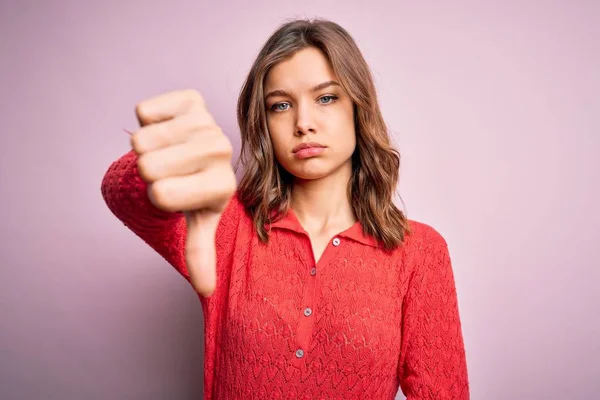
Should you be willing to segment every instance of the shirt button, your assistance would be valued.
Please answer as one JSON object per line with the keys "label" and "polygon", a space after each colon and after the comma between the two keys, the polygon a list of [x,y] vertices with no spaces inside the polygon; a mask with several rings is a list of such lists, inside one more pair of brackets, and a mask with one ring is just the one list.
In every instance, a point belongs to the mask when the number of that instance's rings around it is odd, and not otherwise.
{"label": "shirt button", "polygon": [[307,307],[304,311],[304,315],[307,317],[310,317],[308,316],[312,315],[312,311],[311,308]]}
{"label": "shirt button", "polygon": [[340,242],[340,239],[336,237],[336,238],[333,239],[333,245],[335,246],[339,246]]}
{"label": "shirt button", "polygon": [[310,275],[313,276],[317,275],[316,274],[316,268],[312,268],[310,271]]}
{"label": "shirt button", "polygon": [[295,354],[297,358],[302,358],[304,355],[304,351],[301,349],[297,349],[299,350],[296,350]]}

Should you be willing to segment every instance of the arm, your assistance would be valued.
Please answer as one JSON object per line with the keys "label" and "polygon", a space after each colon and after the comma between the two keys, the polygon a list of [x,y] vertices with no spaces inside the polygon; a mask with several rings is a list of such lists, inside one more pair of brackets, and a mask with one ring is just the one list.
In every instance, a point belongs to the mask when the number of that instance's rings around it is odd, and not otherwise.
{"label": "arm", "polygon": [[139,176],[136,164],[137,156],[134,151],[129,151],[110,165],[102,180],[101,189],[103,198],[111,212],[126,226],[158,253],[189,281],[189,276],[186,266],[184,251],[185,247],[186,229],[185,216],[181,213],[172,213],[160,210],[153,205],[148,198],[147,191],[147,185]]}
{"label": "arm", "polygon": [[470,397],[466,360],[453,273],[447,245],[442,236],[431,227],[423,225],[416,230],[423,230],[421,243],[414,247],[415,254],[411,256],[415,264],[403,306],[402,347],[398,373],[402,390],[408,400],[436,399],[443,400],[468,400]]}

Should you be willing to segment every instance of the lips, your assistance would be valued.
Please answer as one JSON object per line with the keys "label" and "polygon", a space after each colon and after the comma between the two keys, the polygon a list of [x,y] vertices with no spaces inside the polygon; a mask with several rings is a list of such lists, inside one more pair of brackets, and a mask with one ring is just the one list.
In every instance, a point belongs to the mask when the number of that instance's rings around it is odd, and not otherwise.
{"label": "lips", "polygon": [[292,150],[294,152],[292,153],[297,153],[299,151],[303,149],[312,148],[324,148],[325,146],[319,143],[313,142],[310,142],[306,143],[302,143],[298,145]]}

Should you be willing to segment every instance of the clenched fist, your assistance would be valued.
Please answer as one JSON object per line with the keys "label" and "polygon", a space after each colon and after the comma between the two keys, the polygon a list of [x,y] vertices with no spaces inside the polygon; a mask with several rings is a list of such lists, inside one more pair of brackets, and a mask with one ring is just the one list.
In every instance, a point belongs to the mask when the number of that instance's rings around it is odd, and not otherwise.
{"label": "clenched fist", "polygon": [[187,234],[185,250],[187,266],[193,288],[204,296],[212,295],[216,286],[216,258],[215,241],[216,231],[222,212],[236,189],[236,178],[231,164],[232,145],[208,111],[200,94],[194,90],[173,91],[142,101],[136,106],[136,112],[141,128],[131,136],[131,146],[138,156],[137,164],[140,176],[148,185],[148,195],[151,202],[159,209],[174,212],[184,212],[187,225]]}

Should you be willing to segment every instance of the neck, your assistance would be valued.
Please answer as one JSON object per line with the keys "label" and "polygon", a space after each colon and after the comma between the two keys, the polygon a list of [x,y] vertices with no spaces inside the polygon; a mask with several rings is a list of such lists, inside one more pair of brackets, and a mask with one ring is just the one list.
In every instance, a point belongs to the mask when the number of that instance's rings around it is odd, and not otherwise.
{"label": "neck", "polygon": [[325,232],[332,229],[337,230],[348,228],[357,221],[352,209],[347,192],[348,185],[352,172],[352,167],[350,161],[336,171],[329,175],[320,179],[306,180],[297,178],[294,182],[292,190],[291,206],[303,228],[309,232]]}

